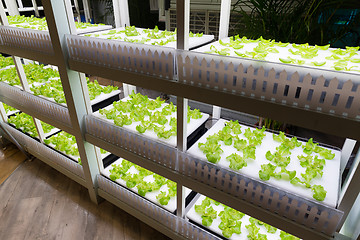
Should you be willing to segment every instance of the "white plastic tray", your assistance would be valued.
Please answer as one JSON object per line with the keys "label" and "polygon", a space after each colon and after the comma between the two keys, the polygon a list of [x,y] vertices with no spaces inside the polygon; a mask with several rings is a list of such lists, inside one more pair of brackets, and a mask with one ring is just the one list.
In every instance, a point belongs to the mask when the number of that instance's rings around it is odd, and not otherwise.
{"label": "white plastic tray", "polygon": [[[322,185],[327,192],[326,198],[323,203],[332,207],[336,207],[337,202],[340,177],[340,161],[341,151],[331,149],[334,154],[335,152],[335,158],[332,160],[327,160],[323,170],[323,177],[320,179],[313,179],[311,183]],[[266,134],[261,145],[256,147],[256,160],[247,162],[247,166],[237,171],[249,177],[260,180],[258,174],[262,164],[270,163],[265,156],[266,152],[270,150],[272,154],[276,151],[276,147],[280,145],[280,143],[273,141],[273,134],[269,132],[265,132]],[[281,188],[285,190],[308,198],[314,200],[312,190],[301,186],[296,186],[292,184],[287,180],[277,180],[273,178],[269,178],[271,179],[265,182]],[[188,153],[202,160],[207,161],[205,154],[198,148],[198,143],[205,143],[208,136],[216,133],[224,127],[227,121],[221,118],[217,123],[204,134],[188,151]],[[292,150],[291,161],[286,169],[290,170],[296,170],[296,176],[301,177],[300,173],[305,173],[305,168],[301,167],[297,157],[299,155],[305,155],[300,146]],[[226,157],[238,151],[232,146],[227,146],[220,140],[221,148],[224,152],[221,154],[221,158],[217,165],[231,170],[229,167],[230,162],[226,160]],[[241,124],[241,130],[244,134],[245,129],[250,128]],[[249,127],[253,130],[254,128]]]}
{"label": "white plastic tray", "polygon": [[[191,119],[189,124],[188,122],[187,127],[187,132],[186,136],[188,137],[189,136],[208,119],[209,115],[205,113],[202,113],[202,118],[198,119]],[[152,130],[148,130],[142,134],[154,140],[163,142],[174,147],[176,147],[176,143],[177,141],[176,136],[172,136],[168,139],[158,138],[156,133]],[[124,125],[123,128],[130,130],[139,134],[141,134],[136,130],[136,126],[140,124],[140,122],[134,122],[130,125]],[[96,112],[92,114],[96,117],[103,119],[113,124],[114,124],[114,120],[107,119],[106,116],[101,115],[98,110]],[[169,115],[166,117],[168,121],[172,118],[170,117],[176,117],[176,112]],[[159,111],[164,107],[168,104],[167,103],[163,103],[161,108],[158,108],[153,111],[149,112]],[[108,110],[113,108],[113,105],[110,105],[104,108],[104,109]],[[121,101],[126,101],[130,99],[130,97],[126,97],[120,100]],[[164,125],[166,129],[170,129],[170,127],[168,123]],[[151,99],[149,98],[149,100],[153,100]]]}
{"label": "white plastic tray", "polygon": [[[171,197],[167,205],[161,205],[156,198],[156,197],[161,191],[166,192],[168,192],[168,188],[165,184],[159,190],[151,192],[147,192],[144,197],[145,198],[156,204],[161,207],[162,207],[171,212],[173,212],[176,210],[177,206],[176,201],[177,203],[176,197]],[[112,164],[105,168],[102,174],[110,179],[110,171],[113,167],[111,166]],[[121,179],[117,179],[116,182],[121,185],[125,187],[126,187],[126,181],[125,181]],[[137,170],[133,167],[131,167],[128,171],[127,173],[137,173]],[[120,164],[123,160],[123,158],[118,158],[113,164]],[[154,181],[153,177],[147,176],[149,177],[145,177],[146,181],[150,182]],[[185,189],[185,197],[189,195],[191,191],[190,189],[186,188]],[[138,192],[136,185],[135,187],[130,189],[131,190],[136,193]]]}
{"label": "white plastic tray", "polygon": [[[57,128],[53,128],[52,130],[51,128],[51,131],[47,133],[44,133],[45,138],[47,138],[52,135],[60,131],[61,131],[61,130]],[[21,126],[19,130],[22,130],[20,131],[24,132],[24,128],[22,127]],[[14,124],[10,123],[8,123],[12,126],[17,129]],[[25,132],[30,135],[33,133],[31,132]],[[37,136],[34,138],[39,139],[39,137]]]}
{"label": "white plastic tray", "polygon": [[[295,59],[300,59],[305,60],[305,64],[299,66],[309,66],[313,68],[332,70],[335,71],[332,67],[334,62],[338,60],[328,60],[324,58],[330,56],[333,54],[330,50],[334,50],[336,48],[330,48],[327,50],[318,50],[318,56],[311,59],[305,59],[300,57],[296,55],[291,54],[288,50],[290,49],[297,50],[293,48],[291,44],[287,45],[289,46],[284,47],[280,47],[274,46],[280,53],[270,53],[265,57],[265,61],[278,63],[282,63],[278,58],[282,58],[286,59],[288,56]],[[235,52],[234,48],[227,47],[220,44],[219,41],[214,42],[198,48],[192,51],[200,52],[204,53],[210,51],[210,48],[212,45],[216,47],[216,49],[220,50],[225,48],[229,48],[230,50],[229,52],[231,57],[239,57]],[[245,46],[237,51],[243,53],[247,51],[251,52],[259,43],[240,43]],[[315,62],[313,61],[320,62],[326,61],[325,65],[319,67],[311,65],[311,62]],[[359,63],[353,63],[349,61],[348,67],[357,66],[357,69],[360,70],[360,66]],[[223,42],[228,43],[230,42],[230,38],[221,39]],[[360,58],[360,52],[359,50],[354,58]],[[345,71],[348,72],[360,74],[360,72],[354,71]]]}
{"label": "white plastic tray", "polygon": [[[193,48],[207,43],[212,41],[215,37],[212,35],[205,35],[205,34],[201,37],[189,37],[189,48]],[[123,39],[119,39],[118,41],[123,41],[124,38],[140,40],[143,38],[149,39],[147,37],[147,33],[143,33],[144,28],[136,28],[136,30],[140,32],[140,35],[136,36],[126,36],[125,33],[115,34],[113,35],[115,36],[119,36]],[[98,38],[106,39],[111,35],[101,35],[106,33],[110,31],[108,30],[104,31],[100,31],[93,34],[99,34],[99,36],[95,36]],[[150,43],[156,42],[170,38],[171,37],[165,37],[167,38],[157,39],[152,39],[149,41],[144,43],[150,45],[152,44]],[[174,42],[170,42],[165,45],[164,46],[172,48],[176,48],[176,41],[172,41]],[[120,27],[122,28],[117,28],[114,30],[119,31],[126,29],[124,28],[126,27]],[[158,34],[164,31],[159,30]],[[90,36],[94,38],[94,35]],[[117,40],[118,39],[111,39],[113,40]],[[176,40],[176,34],[175,36],[174,34],[175,38]]]}
{"label": "white plastic tray", "polygon": [[[90,32],[101,31],[111,29],[112,29],[112,26],[110,25],[101,25],[99,26],[90,26],[86,28],[82,29],[80,28],[76,29],[76,33],[79,34],[92,33]],[[26,22],[27,23],[12,24],[9,26],[16,27],[16,25],[30,26],[35,27],[37,31],[40,26],[41,28],[41,25],[30,25],[30,24]],[[48,31],[47,27],[46,30],[40,30],[43,31]]]}
{"label": "white plastic tray", "polygon": [[[216,233],[221,236],[223,236],[222,234],[222,230],[218,228],[218,227],[221,222],[221,220],[219,216],[218,215],[216,219],[214,219],[212,224],[208,227],[202,225],[202,220],[201,215],[196,212],[195,209],[195,205],[201,205],[202,201],[206,198],[205,196],[201,195],[194,205],[190,209],[186,216],[191,220],[199,224],[215,233]],[[242,222],[241,227],[241,234],[237,234],[235,233],[228,239],[235,240],[248,240],[247,236],[249,233],[247,229],[246,230],[246,225],[250,224],[249,220],[250,216],[249,215],[245,215],[239,220]],[[264,226],[260,226],[256,224],[256,226],[260,228],[259,233],[267,235],[267,239],[270,240],[279,240],[280,238],[280,232],[279,228],[275,233],[272,234],[267,232],[266,228]],[[224,208],[221,204],[217,206],[215,204],[211,203],[211,205],[214,209],[219,214]]]}
{"label": "white plastic tray", "polygon": [[[114,96],[121,93],[121,90],[115,90],[110,93],[107,94],[103,93],[103,92],[94,99],[89,102],[91,103],[89,104],[94,105],[105,100]],[[37,96],[42,98],[56,103],[55,101],[53,98],[49,98],[45,96],[41,95],[37,95]],[[65,103],[57,103],[63,106],[67,107],[67,104]],[[32,91],[29,92],[33,93]]]}
{"label": "white plastic tray", "polygon": [[101,26],[92,27],[88,27],[84,29],[78,28],[80,29],[75,29],[77,30],[77,34],[81,34],[90,33],[98,31],[108,30],[114,28],[110,25],[99,25]]}
{"label": "white plastic tray", "polygon": [[16,113],[20,112],[20,110],[13,110],[15,111],[10,111],[5,114],[8,116],[8,117]]}

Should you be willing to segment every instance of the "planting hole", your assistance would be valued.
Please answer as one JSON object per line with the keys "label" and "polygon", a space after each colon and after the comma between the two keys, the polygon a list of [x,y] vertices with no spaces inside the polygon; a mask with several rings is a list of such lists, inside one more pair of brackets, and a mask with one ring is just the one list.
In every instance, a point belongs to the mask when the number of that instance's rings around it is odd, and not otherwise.
{"label": "planting hole", "polygon": [[262,92],[266,92],[267,82],[268,81],[264,81],[263,84],[262,88]]}
{"label": "planting hole", "polygon": [[339,94],[335,94],[332,104],[332,106],[336,106],[338,103],[339,97],[340,95]]}
{"label": "planting hole", "polygon": [[295,95],[295,98],[299,98],[300,96],[301,91],[301,87],[297,87]]}
{"label": "planting hole", "polygon": [[346,104],[345,108],[350,109],[354,98],[353,96],[349,96],[348,100]]}
{"label": "planting hole", "polygon": [[326,92],[323,91],[321,94],[320,99],[319,103],[320,101],[320,103],[324,103],[325,98],[326,96]]}
{"label": "planting hole", "polygon": [[312,89],[310,89],[308,93],[307,100],[307,101],[311,101],[312,99],[313,94],[314,90]]}
{"label": "planting hole", "polygon": [[255,90],[256,88],[256,81],[254,78],[252,81],[252,90]]}
{"label": "planting hole", "polygon": [[277,92],[278,83],[275,83],[273,89],[273,94],[276,94]]}
{"label": "planting hole", "polygon": [[285,85],[284,92],[284,96],[288,96],[289,86],[290,85]]}

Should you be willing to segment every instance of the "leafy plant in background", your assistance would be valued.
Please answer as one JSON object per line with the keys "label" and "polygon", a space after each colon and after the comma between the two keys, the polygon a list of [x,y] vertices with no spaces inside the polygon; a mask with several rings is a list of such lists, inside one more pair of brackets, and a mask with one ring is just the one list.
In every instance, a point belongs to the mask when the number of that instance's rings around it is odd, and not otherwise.
{"label": "leafy plant in background", "polygon": [[11,111],[16,111],[17,109],[12,107],[8,105],[3,103],[4,108],[6,113],[13,112]]}
{"label": "leafy plant in background", "polygon": [[[6,16],[8,17],[9,25],[12,25],[17,27],[33,29],[40,30],[48,30],[47,25],[46,19],[45,17],[41,18],[35,17],[32,14],[30,17],[18,15],[14,16]],[[94,24],[83,22],[75,22],[75,27],[78,29],[85,29],[91,27],[96,27],[104,25],[105,24]]]}
{"label": "leafy plant in background", "polygon": [[[30,115],[23,113],[16,113],[15,115],[11,116],[10,117],[8,120],[9,123],[15,125],[16,129],[20,129],[24,132],[28,133],[33,137],[37,137],[38,135],[38,133],[34,122],[32,117]],[[41,123],[44,133],[49,133],[54,127],[46,123],[42,122]]]}
{"label": "leafy plant in background", "polygon": [[14,63],[12,57],[5,57],[0,54],[0,69],[7,67],[7,66],[14,65]]}
{"label": "leafy plant in background", "polygon": [[[23,65],[25,74],[28,82],[29,84],[38,83],[44,83],[50,79],[51,78],[59,77],[59,75],[58,71],[51,68],[44,68],[44,65],[40,64],[40,65],[32,63],[30,64]],[[20,86],[21,84],[15,67],[11,68],[0,71],[0,81],[3,81],[8,83],[13,86],[16,85]]]}
{"label": "leafy plant in background", "polygon": [[[177,125],[176,118],[170,116],[176,112],[176,107],[173,103],[167,104],[163,103],[166,102],[159,97],[154,100],[150,100],[147,96],[139,93],[135,94],[133,93],[129,95],[130,99],[126,101],[113,102],[113,109],[100,109],[99,113],[107,118],[107,119],[114,120],[114,124],[121,127],[125,125],[130,125],[133,123],[137,123],[136,128],[137,131],[142,134],[149,130],[153,131],[157,134],[157,138],[168,139],[172,136],[176,136],[177,132]],[[192,119],[199,119],[204,115],[197,109],[192,110],[188,106],[187,121],[189,124]]]}
{"label": "leafy plant in background", "polygon": [[[37,96],[40,95],[49,98],[53,98],[55,102],[60,103],[66,103],[66,101],[62,86],[61,80],[59,79],[51,79],[50,81],[42,85],[38,86],[33,86],[29,89]],[[98,80],[90,81],[87,78],[87,83],[89,95],[90,100],[94,100],[97,96],[101,95],[102,93],[107,94],[118,89],[118,87],[110,86],[103,86],[99,85]]]}
{"label": "leafy plant in background", "polygon": [[[308,43],[311,45],[319,45],[334,44],[351,31],[355,31],[359,28],[360,16],[359,12],[342,23],[342,27],[334,28],[339,22],[337,15],[342,9],[355,9],[359,8],[358,2],[351,0],[290,0],[286,1],[268,0],[237,0],[233,7],[233,11],[239,13],[243,25],[239,33],[240,35],[255,39],[261,36],[268,39],[275,39],[276,41],[300,43]],[[352,43],[354,46],[358,43]]]}

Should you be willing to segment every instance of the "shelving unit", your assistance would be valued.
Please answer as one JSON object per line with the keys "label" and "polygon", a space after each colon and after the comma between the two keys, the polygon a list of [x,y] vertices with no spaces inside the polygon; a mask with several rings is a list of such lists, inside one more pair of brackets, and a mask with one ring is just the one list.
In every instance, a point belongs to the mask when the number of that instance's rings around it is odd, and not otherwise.
{"label": "shelving unit", "polygon": [[[58,67],[67,103],[66,107],[33,95],[28,92],[0,82],[0,100],[5,103],[69,133],[75,136],[83,167],[54,150],[8,126],[5,122],[1,123],[29,152],[88,188],[91,199],[95,202],[101,197],[113,203],[153,227],[174,239],[218,239],[218,237],[191,223],[185,217],[185,186],[235,209],[304,239],[341,239],[346,237],[338,233],[359,193],[356,183],[360,181],[359,152],[356,157],[347,179],[340,190],[337,207],[331,207],[245,175],[202,160],[187,153],[186,142],[187,98],[198,101],[255,115],[260,115],[326,133],[359,140],[360,124],[360,75],[356,74],[237,58],[190,52],[187,41],[189,0],[177,0],[177,50],[169,48],[78,36],[74,34],[66,9],[67,0],[42,0],[49,30],[47,35],[40,31],[0,26],[0,52],[52,64]],[[93,115],[83,73],[97,76],[171,94],[177,96],[177,148],[171,146],[112,124]],[[102,175],[103,163],[99,151],[95,145],[177,183],[177,211],[175,215],[146,200]],[[353,149],[356,141],[347,140],[342,151],[340,174]],[[5,12],[0,8],[1,15],[4,22]],[[227,34],[221,31],[220,37]],[[311,90],[312,98],[307,97]]]}

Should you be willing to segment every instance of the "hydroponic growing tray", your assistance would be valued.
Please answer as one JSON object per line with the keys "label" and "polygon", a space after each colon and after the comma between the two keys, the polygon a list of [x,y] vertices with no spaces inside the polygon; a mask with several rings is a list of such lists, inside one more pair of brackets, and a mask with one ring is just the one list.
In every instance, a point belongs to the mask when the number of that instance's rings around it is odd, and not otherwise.
{"label": "hydroponic growing tray", "polygon": [[[240,153],[234,147],[233,145],[227,146],[220,140],[221,149],[224,151],[220,154],[221,158],[217,164],[223,167],[261,181],[259,177],[259,173],[262,164],[272,163],[266,159],[266,152],[270,150],[273,154],[280,143],[273,140],[273,134],[269,132],[265,131],[265,136],[262,141],[261,145],[256,147],[255,155],[257,159],[247,161],[247,166],[237,171],[229,168],[229,161],[225,158],[233,153]],[[332,148],[331,150],[335,155],[334,159],[325,161],[326,163],[323,170],[323,174],[322,178],[316,178],[312,180],[312,184],[322,185],[327,192],[326,197],[323,202],[323,203],[332,207],[336,207],[337,203],[340,178],[340,161],[341,151]],[[225,126],[228,121],[223,119],[220,119],[188,150],[188,153],[201,160],[208,161],[205,154],[199,149],[198,144],[206,142],[206,138],[209,136],[219,132]],[[272,177],[266,182],[298,195],[314,200],[311,189],[296,185],[291,184],[289,180],[280,179],[280,181]],[[297,158],[298,155],[305,155],[301,147],[297,147],[291,151],[289,166],[286,167],[289,171],[296,170],[296,176],[301,178],[300,173],[305,173],[305,168],[301,167],[299,160]],[[254,130],[255,128],[250,127],[240,124],[242,133],[239,136],[240,139],[245,139],[243,134],[247,128]],[[329,149],[328,147],[321,146],[324,148]],[[300,140],[303,144],[307,143]]]}
{"label": "hydroponic growing tray", "polygon": [[[171,197],[167,205],[161,205],[157,199],[156,197],[161,191],[166,192],[167,192],[168,188],[165,183],[159,190],[151,192],[147,192],[144,197],[146,199],[167,210],[171,212],[175,212],[177,207],[176,201],[176,195],[175,197]],[[114,162],[110,165],[105,168],[101,173],[105,176],[110,179],[110,169],[113,169],[112,165],[115,164],[122,164],[120,163],[124,160],[123,158],[119,158]],[[117,179],[115,182],[119,184],[124,187],[126,187],[126,181],[121,179]],[[139,172],[133,167],[131,167],[127,172],[127,174],[135,174]],[[154,178],[152,176],[148,176],[143,179],[148,182],[153,182]],[[185,188],[185,197],[189,196],[191,192],[191,190],[187,188]],[[138,193],[137,187],[135,186],[134,188],[130,188],[130,190],[136,193]]]}
{"label": "hydroponic growing tray", "polygon": [[[224,210],[224,206],[222,204],[216,205],[212,202],[210,206],[217,212],[217,217],[215,218],[210,226],[204,226],[202,223],[202,218],[200,214],[195,211],[195,205],[200,205],[206,197],[201,195],[194,198],[195,202],[191,207],[186,215],[187,218],[199,225],[209,230],[226,239],[223,235],[222,230],[218,227],[221,222],[220,216],[219,218],[219,213]],[[248,236],[249,232],[245,225],[250,225],[250,216],[245,214],[240,220],[241,222],[241,234],[233,233],[231,237],[227,239],[236,240],[245,240],[250,239],[246,236]],[[260,229],[258,233],[267,235],[267,240],[279,240],[281,231],[277,228],[275,233],[269,233],[266,228],[262,225],[255,225]]]}
{"label": "hydroponic growing tray", "polygon": [[[110,104],[114,101],[120,100],[119,99],[119,95],[121,92],[121,90],[115,90],[108,94],[102,93],[99,95],[94,99],[90,101],[91,106],[93,111],[97,111],[101,108]],[[37,96],[42,98],[56,103],[57,102],[52,98],[49,98],[45,96],[41,95],[37,95]],[[67,107],[66,103],[57,103],[63,106]]]}
{"label": "hydroponic growing tray", "polygon": [[[76,162],[80,162],[77,160],[81,157],[80,156],[76,156],[69,154],[68,154],[65,152],[58,149],[57,149],[56,145],[55,145],[51,143],[47,144],[46,145],[50,147],[56,151],[61,153],[71,159]],[[100,155],[101,159],[105,159],[107,157],[112,153],[109,152],[107,152]],[[73,144],[73,147],[74,145],[77,150],[77,144]],[[53,134],[50,136],[52,136],[57,134]],[[60,134],[60,132],[56,133],[59,134]]]}
{"label": "hydroponic growing tray", "polygon": [[[40,18],[32,17],[33,18],[21,16],[24,20],[25,22],[12,24],[10,20],[9,22],[9,26],[14,27],[25,28],[43,31],[48,31],[47,25],[45,21],[41,25],[41,23],[43,19]],[[113,29],[111,25],[100,25],[92,24],[94,25],[90,25],[83,28],[76,28],[76,33],[79,34],[89,33],[92,32],[105,30],[109,29]],[[31,22],[26,22],[27,20],[34,20],[39,19],[39,21],[30,23]]]}
{"label": "hydroponic growing tray", "polygon": [[[196,49],[194,51],[198,52],[225,55],[236,57],[252,58],[277,63],[284,63],[307,66],[320,69],[343,71],[360,74],[360,53],[359,48],[351,48],[347,47],[347,49],[331,48],[328,46],[310,46],[306,44],[303,44],[279,43],[273,41],[265,40],[261,38],[257,40],[242,40],[238,38],[238,44],[234,44],[235,48],[231,47],[230,40],[233,37],[229,37],[206,45]],[[229,43],[229,47],[225,45]],[[228,49],[227,51],[223,49]]]}
{"label": "hydroponic growing tray", "polygon": [[[125,26],[120,28],[112,29],[113,30],[100,31],[90,34],[86,34],[86,36],[99,38],[104,39],[109,39],[123,41],[139,41],[145,39],[150,40],[142,43],[150,45],[154,45],[155,42],[166,41],[173,37],[175,38],[175,41],[167,42],[169,43],[162,45],[170,48],[176,48],[176,34],[162,38],[156,39],[152,39],[147,36],[149,34],[145,31],[148,31],[148,29],[138,28],[134,28],[141,34],[137,36],[128,36],[124,33],[117,33],[120,31],[125,31]],[[191,49],[205,44],[213,41],[214,37],[213,35],[206,35],[204,34],[200,36],[189,37],[189,48]],[[158,30],[157,34],[160,34],[165,31]],[[112,34],[111,32],[116,32]],[[160,44],[155,44],[158,45]]]}
{"label": "hydroponic growing tray", "polygon": [[[32,132],[25,132],[23,127],[17,128],[16,128],[14,124],[10,123],[9,124],[9,125],[22,132],[29,136],[36,139],[38,140],[40,139],[39,136],[32,137],[33,136],[31,136]],[[61,130],[57,128],[52,128],[50,132],[46,133],[44,133],[45,138],[47,138],[61,131]]]}
{"label": "hydroponic growing tray", "polygon": [[[187,129],[186,136],[188,137],[200,127],[202,127],[206,121],[208,119],[209,115],[205,113],[202,113],[202,117],[199,119],[191,119],[190,123],[187,124]],[[142,134],[151,139],[165,143],[174,147],[176,147],[176,136],[172,136],[168,139],[160,138],[158,138],[156,133],[155,132],[151,130],[152,131],[146,131],[146,132]],[[138,134],[141,134],[136,130],[136,126],[141,122],[132,122],[132,124],[131,125],[127,125],[121,126],[124,128],[132,131]],[[105,115],[104,117],[99,111],[93,112],[93,116],[103,119],[113,124],[114,124],[114,120],[107,119]],[[152,112],[160,110],[167,105],[169,105],[167,103],[163,103],[161,107],[154,110],[150,110],[150,112]],[[169,121],[171,117],[176,117],[176,112],[170,115],[166,116],[167,120]],[[111,105],[108,106],[103,109],[109,110],[115,108]],[[119,101],[126,101],[130,99],[129,95]],[[167,123],[165,126],[169,126]],[[151,99],[149,98],[149,100],[153,100]],[[125,115],[129,115],[128,113]],[[192,138],[195,136],[191,136]]]}

